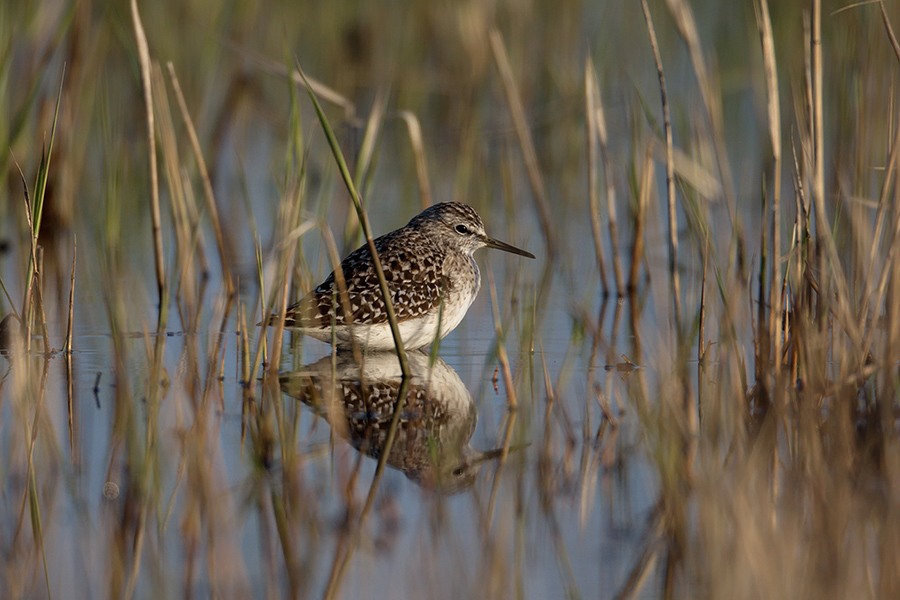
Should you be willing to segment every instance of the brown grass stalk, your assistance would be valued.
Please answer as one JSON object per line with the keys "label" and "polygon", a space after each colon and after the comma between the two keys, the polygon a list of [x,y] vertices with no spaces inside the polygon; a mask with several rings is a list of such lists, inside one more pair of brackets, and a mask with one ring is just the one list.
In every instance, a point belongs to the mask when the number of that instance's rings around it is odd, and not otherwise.
{"label": "brown grass stalk", "polygon": [[[879,200],[879,208],[876,220],[875,233],[870,250],[868,275],[873,274],[878,250],[883,248],[882,231],[889,205],[888,196],[897,167],[900,162],[900,127],[898,127],[891,146]],[[872,295],[868,295],[863,299],[858,326],[862,328],[871,317],[870,312],[872,306],[877,312],[882,305],[890,278],[894,273],[893,265],[897,259],[897,254],[900,249],[900,220],[896,220],[890,235],[887,253],[883,261],[881,272],[876,286]],[[865,336],[862,343],[862,352],[867,354],[871,347],[872,339],[876,332],[875,328],[869,327],[865,329]]]}
{"label": "brown grass stalk", "polygon": [[36,442],[41,426],[41,417],[44,412],[44,403],[46,399],[46,386],[49,369],[49,355],[42,360],[43,366],[38,386],[30,435],[27,439],[28,446],[27,465],[27,478],[28,482],[23,499],[20,523],[23,517],[26,500],[30,510],[30,517],[32,528],[32,534],[40,552],[43,570],[48,597],[52,599],[42,520],[35,472],[34,451]]}
{"label": "brown grass stalk", "polygon": [[31,307],[38,267],[37,254],[37,241],[34,233],[31,208],[27,183],[21,168],[16,160],[16,164],[24,189],[24,199],[26,219],[28,226],[30,243],[29,247],[30,253],[30,264],[29,275],[26,286],[21,315],[22,321],[21,325],[24,331],[25,349],[26,354],[30,351],[33,314]]}
{"label": "brown grass stalk", "polygon": [[[283,254],[285,255],[281,262],[283,266],[281,270],[282,275],[280,289],[276,291],[278,304],[276,312],[279,316],[280,325],[274,328],[274,333],[270,356],[270,360],[267,371],[268,376],[276,380],[279,372],[282,343],[285,330],[283,326],[289,299],[291,280],[287,275],[290,271],[290,258],[291,252],[286,250]],[[265,335],[265,328],[262,333]],[[267,324],[264,321],[263,326]]]}
{"label": "brown grass stalk", "polygon": [[649,145],[645,153],[645,159],[641,175],[640,186],[638,191],[637,204],[635,214],[634,239],[631,260],[631,266],[628,285],[628,289],[633,293],[638,288],[640,273],[640,267],[644,253],[644,231],[646,220],[646,210],[649,205],[651,190],[651,186],[654,176],[654,170],[651,150]]}
{"label": "brown grass stalk", "polygon": [[[212,314],[211,323],[219,322],[218,329],[214,330],[206,358],[206,372],[201,397],[201,404],[205,409],[205,404],[215,384],[224,380],[224,353],[227,346],[229,317],[235,302],[235,294],[230,293],[227,288],[216,304],[216,308]],[[219,398],[219,410],[225,412],[224,397],[220,393]]]}
{"label": "brown grass stalk", "polygon": [[[338,294],[338,300],[346,326],[352,329],[353,325],[353,315],[345,276],[341,267],[341,259],[338,253],[335,240],[330,228],[326,225],[321,228],[327,253],[331,262]],[[351,350],[357,363],[362,364],[362,354],[355,337],[351,335]]]}
{"label": "brown grass stalk", "polygon": [[703,51],[692,9],[686,0],[666,0],[667,5],[682,38],[686,43],[703,102],[704,108],[712,130],[711,138],[715,151],[725,199],[728,206],[733,225],[737,227],[732,175],[723,138],[723,119],[720,95],[717,91],[713,76],[710,75],[706,60],[708,53]]}
{"label": "brown grass stalk", "polygon": [[817,293],[816,318],[820,335],[825,336],[828,325],[827,314],[833,310],[853,342],[858,346],[863,343],[855,319],[847,319],[850,312],[845,294],[849,293],[833,239],[825,201],[824,168],[823,94],[822,89],[823,69],[821,27],[821,0],[813,0],[813,7],[808,36],[809,50],[806,74],[807,86],[809,148],[804,147],[804,155],[809,162],[811,204],[815,227],[815,282],[819,291],[814,290],[812,278],[808,278],[811,286],[810,294]]}
{"label": "brown grass stalk", "polygon": [[428,173],[428,166],[422,134],[421,127],[418,119],[412,111],[404,110],[397,113],[406,126],[411,147],[414,154],[416,173],[419,190],[422,210],[424,210],[432,204],[432,196],[430,183]]}
{"label": "brown grass stalk", "polygon": [[[293,82],[303,87],[320,98],[343,109],[345,120],[352,120],[356,114],[356,109],[355,104],[343,95],[314,78],[309,77],[298,68],[297,70],[292,70],[290,74]],[[276,68],[278,72],[286,72],[279,67]]]}
{"label": "brown grass stalk", "polygon": [[151,188],[151,211],[156,275],[161,311],[166,299],[166,286],[163,245],[162,238],[158,172],[157,162],[153,95],[152,91],[151,66],[149,48],[136,0],[131,0],[130,4],[141,71],[141,78],[144,97],[148,142],[149,173]]}
{"label": "brown grass stalk", "polygon": [[238,380],[242,388],[240,440],[240,454],[243,459],[244,444],[246,439],[247,428],[251,407],[251,400],[248,392],[250,387],[249,383],[251,376],[250,353],[250,347],[245,305],[239,296],[238,303],[238,332],[239,342],[238,363],[236,367],[238,374]]}
{"label": "brown grass stalk", "polygon": [[46,358],[52,354],[52,349],[50,345],[49,334],[47,323],[45,307],[43,299],[44,263],[44,250],[42,246],[37,246],[38,268],[34,279],[35,283],[35,293],[36,313],[39,318],[38,322],[43,342],[43,352]]}
{"label": "brown grass stalk", "polygon": [[169,76],[188,135],[191,146],[200,176],[207,208],[214,233],[219,254],[223,280],[229,296],[235,292],[235,287],[231,271],[230,260],[221,224],[216,201],[205,160],[200,145],[197,133],[172,62],[168,61],[167,66]]}
{"label": "brown grass stalk", "polygon": [[772,202],[772,234],[771,278],[769,284],[769,313],[768,334],[773,346],[775,385],[778,385],[781,370],[782,328],[782,271],[780,219],[781,215],[781,175],[782,171],[780,98],[778,88],[778,76],[773,33],[767,0],[756,0],[754,6],[761,43],[765,75],[770,144],[772,149],[773,175]]}
{"label": "brown grass stalk", "polygon": [[811,192],[815,213],[819,286],[824,293],[820,293],[817,301],[818,311],[817,320],[820,327],[820,333],[824,333],[828,320],[822,317],[827,314],[827,308],[830,303],[827,264],[825,250],[828,245],[829,226],[825,210],[824,161],[823,78],[821,24],[821,0],[812,0],[811,31],[810,45],[811,51],[810,76],[812,100],[810,116],[810,127],[812,142],[812,187]]}
{"label": "brown grass stalk", "polygon": [[510,366],[504,343],[504,337],[495,286],[491,268],[486,269],[488,279],[491,301],[492,311],[495,327],[498,360],[501,366],[501,370],[503,374],[507,397],[507,404],[510,410],[514,410],[518,408],[518,403]]}
{"label": "brown grass stalk", "polygon": [[658,76],[663,116],[666,153],[666,182],[668,215],[669,253],[669,267],[670,285],[673,303],[674,318],[676,329],[680,331],[681,307],[681,297],[677,255],[678,251],[678,244],[674,166],[673,140],[667,91],[662,61],[652,20],[646,0],[642,0],[642,8],[647,28]]}
{"label": "brown grass stalk", "polygon": [[706,365],[706,348],[707,292],[707,284],[708,266],[710,250],[709,245],[709,237],[707,233],[701,244],[702,268],[698,322],[698,345],[697,350],[698,386],[697,405],[698,421],[702,425],[703,413],[704,389]]}
{"label": "brown grass stalk", "polygon": [[389,95],[388,91],[380,88],[375,97],[367,119],[354,170],[354,180],[358,188],[363,191],[364,198],[376,163],[376,150],[383,130]]}
{"label": "brown grass stalk", "polygon": [[73,464],[78,464],[75,440],[74,407],[74,382],[72,364],[74,305],[76,260],[77,248],[77,239],[73,234],[72,259],[72,265],[70,281],[70,287],[65,344],[63,350],[65,357],[67,392],[67,406],[68,426],[70,445],[70,457]]}
{"label": "brown grass stalk", "polygon": [[[147,382],[148,414],[145,429],[145,437],[143,475],[144,483],[148,485],[154,472],[156,453],[158,404],[165,340],[165,331],[168,313],[168,288],[166,282],[162,236],[158,170],[156,151],[156,139],[150,53],[136,0],[131,0],[130,4],[141,73],[148,139],[149,174],[151,186],[151,210],[153,241],[159,306],[152,364]],[[138,504],[132,541],[133,561],[126,577],[124,597],[128,600],[132,598],[141,568],[149,506],[146,498],[141,497],[134,500]]]}
{"label": "brown grass stalk", "polygon": [[151,65],[151,79],[154,94],[156,126],[159,137],[158,146],[162,156],[164,173],[169,193],[169,203],[175,240],[175,266],[173,272],[175,295],[183,328],[187,331],[195,332],[198,326],[199,294],[196,267],[198,259],[203,272],[207,271],[203,247],[194,235],[201,231],[196,225],[198,220],[197,213],[182,176],[182,165],[164,77],[160,65],[154,60]]}
{"label": "brown grass stalk", "polygon": [[589,55],[585,61],[585,100],[588,174],[588,200],[595,254],[604,296],[609,294],[602,237],[602,227],[599,210],[599,200],[597,194],[597,156],[598,152],[597,131],[596,98],[599,94],[594,65]]}
{"label": "brown grass stalk", "polygon": [[884,26],[890,43],[895,56],[900,63],[900,46],[894,32],[884,6],[884,0],[879,1],[879,6]]}
{"label": "brown grass stalk", "polygon": [[[362,140],[359,149],[354,170],[354,181],[363,199],[367,197],[369,189],[374,176],[378,144],[383,130],[389,93],[384,89],[380,89],[376,95],[366,121]],[[348,211],[343,235],[344,255],[348,254],[359,246],[360,221],[356,211]]]}
{"label": "brown grass stalk", "polygon": [[613,271],[617,289],[617,293],[620,298],[625,297],[626,289],[619,254],[619,238],[617,208],[617,196],[614,181],[614,174],[612,161],[609,151],[609,138],[604,106],[599,88],[594,96],[594,121],[598,138],[601,158],[603,163],[606,188],[606,203],[609,235],[612,254]]}
{"label": "brown grass stalk", "polygon": [[243,382],[249,398],[255,399],[256,378],[251,374],[256,373],[261,364],[267,367],[268,355],[268,337],[266,333],[271,306],[266,301],[265,279],[263,273],[263,263],[262,252],[258,236],[254,233],[255,252],[257,261],[257,276],[259,284],[259,301],[262,320],[259,324],[263,327],[257,340],[256,349],[253,360],[250,364],[249,375]]}
{"label": "brown grass stalk", "polygon": [[490,530],[492,526],[496,502],[503,473],[510,451],[518,415],[518,411],[510,410],[506,413],[503,440],[500,449],[500,453],[497,457],[497,467],[494,473],[486,511],[487,518],[486,529]]}
{"label": "brown grass stalk", "polygon": [[625,582],[613,598],[617,600],[629,600],[643,596],[642,591],[644,586],[655,570],[660,554],[665,552],[665,535],[661,512],[658,507],[654,512],[647,539],[643,550],[634,563]]}
{"label": "brown grass stalk", "polygon": [[68,306],[66,334],[65,342],[63,350],[67,353],[71,354],[73,345],[72,343],[73,335],[74,309],[75,280],[77,248],[77,238],[73,234],[72,255],[72,264],[70,280],[70,290]]}
{"label": "brown grass stalk", "polygon": [[30,352],[31,344],[31,334],[35,316],[39,317],[38,323],[44,343],[44,355],[48,357],[51,351],[42,298],[43,276],[43,248],[37,244],[37,235],[33,221],[27,186],[20,167],[16,164],[24,186],[24,198],[26,218],[29,230],[30,252],[30,265],[28,281],[22,312],[26,353]]}
{"label": "brown grass stalk", "polygon": [[495,62],[498,69],[513,123],[538,211],[540,224],[550,256],[554,257],[558,249],[552,227],[552,219],[544,181],[540,170],[536,153],[521,98],[516,85],[512,70],[501,35],[495,28],[490,31],[490,43]]}

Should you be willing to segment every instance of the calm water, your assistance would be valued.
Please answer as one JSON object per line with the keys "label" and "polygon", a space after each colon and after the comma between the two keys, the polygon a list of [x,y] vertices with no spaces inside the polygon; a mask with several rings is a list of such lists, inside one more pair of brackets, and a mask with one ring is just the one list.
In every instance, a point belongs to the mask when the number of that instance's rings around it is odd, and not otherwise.
{"label": "calm water", "polygon": [[[603,368],[634,352],[627,302],[621,302],[617,338],[609,338],[617,302],[612,299],[601,316],[595,273],[576,286],[571,271],[555,277],[542,292],[543,305],[536,308],[535,352],[521,351],[518,333],[526,324],[545,261],[516,261],[497,252],[479,251],[478,261],[493,270],[509,333],[506,341],[521,408],[515,414],[512,443],[526,448],[512,451],[498,475],[496,458],[473,470],[474,478],[446,496],[388,467],[360,546],[348,568],[342,588],[342,597],[453,597],[478,593],[493,576],[504,589],[518,589],[527,597],[611,597],[619,590],[640,553],[656,494],[655,478],[640,447],[640,427],[627,402],[634,374]],[[109,551],[130,481],[122,468],[124,447],[112,437],[118,385],[127,385],[143,419],[146,406],[140,386],[147,374],[144,334],[138,329],[127,334],[128,382],[117,382],[111,335],[103,333],[104,305],[89,290],[78,293],[73,373],[77,466],[69,462],[64,360],[59,356],[50,361],[46,409],[60,455],[48,462],[54,473],[41,478],[50,498],[42,508],[52,588],[62,590],[71,582],[90,595],[105,593]],[[248,498],[261,477],[276,489],[282,484],[282,465],[277,458],[263,474],[241,442],[241,386],[238,380],[237,325],[231,317],[225,333],[224,378],[213,392],[214,419],[207,422],[203,470],[209,475],[210,505],[221,513],[202,513],[217,529],[215,590],[254,597],[286,588],[287,580],[269,510],[262,510]],[[143,569],[138,581],[139,596],[177,596],[184,588],[185,528],[190,521],[190,480],[185,481],[183,440],[190,432],[196,373],[187,363],[191,346],[202,357],[213,337],[208,324],[196,335],[180,331],[175,313],[171,316],[164,363],[171,382],[162,401],[159,419],[159,499],[146,552],[152,566]],[[295,448],[303,459],[291,467],[310,508],[307,522],[295,522],[295,541],[304,541],[301,595],[318,596],[326,586],[346,509],[344,487],[360,455],[311,408],[284,394],[285,412],[297,416]],[[455,381],[453,397],[477,418],[467,443],[472,453],[502,447],[509,412],[503,379],[493,347],[495,339],[487,280],[462,325],[440,344],[442,379]],[[283,372],[328,357],[329,346],[307,339],[298,354],[286,347]],[[588,388],[588,374],[610,400],[621,427],[595,440],[602,418],[596,390]],[[590,310],[590,319],[604,318],[602,334],[573,330],[572,312]],[[8,510],[20,501],[24,483],[19,472],[8,474],[5,501]],[[487,216],[489,232],[540,252],[537,232],[513,239]],[[209,592],[210,564],[200,558],[191,588],[202,596]],[[368,456],[361,461],[356,496],[363,499],[377,462]],[[543,363],[555,387],[555,401],[548,415]],[[591,261],[576,247],[577,265],[591,272]],[[3,404],[3,423],[12,422],[13,404]],[[510,305],[512,280],[517,284],[518,305]],[[152,324],[153,306],[144,306],[147,322]],[[600,348],[590,364],[593,340]],[[55,341],[63,326],[53,322]],[[7,424],[3,439],[13,440]]]}

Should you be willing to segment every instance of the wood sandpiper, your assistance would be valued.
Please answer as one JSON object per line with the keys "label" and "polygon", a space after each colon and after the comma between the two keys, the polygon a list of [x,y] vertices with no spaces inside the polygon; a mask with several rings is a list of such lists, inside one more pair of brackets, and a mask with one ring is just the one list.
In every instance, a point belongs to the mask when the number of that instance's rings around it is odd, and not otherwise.
{"label": "wood sandpiper", "polygon": [[[406,349],[422,348],[445,336],[459,324],[480,290],[481,277],[472,253],[483,247],[495,248],[534,259],[533,254],[487,236],[481,219],[471,206],[456,202],[447,202],[431,206],[413,218],[407,225],[374,240],[388,285],[402,340]],[[352,323],[346,322],[333,271],[326,280],[286,311],[285,326],[342,348],[349,347],[354,339],[361,347],[376,350],[391,349],[394,345],[384,301],[368,245],[364,244],[345,258],[341,264],[347,287],[347,301]],[[278,324],[277,315],[269,318],[269,325]]]}

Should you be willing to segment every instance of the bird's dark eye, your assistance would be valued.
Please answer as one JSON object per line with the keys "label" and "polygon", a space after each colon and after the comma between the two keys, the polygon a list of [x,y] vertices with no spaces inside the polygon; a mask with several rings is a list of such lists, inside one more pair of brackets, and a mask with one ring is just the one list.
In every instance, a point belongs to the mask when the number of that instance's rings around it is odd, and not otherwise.
{"label": "bird's dark eye", "polygon": [[464,225],[460,224],[455,227],[455,228],[458,233],[463,234],[469,234],[470,230]]}

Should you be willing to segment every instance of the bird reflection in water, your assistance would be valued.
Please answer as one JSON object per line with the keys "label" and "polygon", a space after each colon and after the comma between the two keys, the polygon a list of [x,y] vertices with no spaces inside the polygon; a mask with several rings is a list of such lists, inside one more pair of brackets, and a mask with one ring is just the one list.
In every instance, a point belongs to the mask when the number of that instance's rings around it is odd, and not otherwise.
{"label": "bird reflection in water", "polygon": [[[412,375],[405,404],[402,408],[394,441],[386,464],[401,471],[410,479],[424,488],[447,494],[459,492],[473,486],[480,466],[486,461],[500,456],[501,449],[479,452],[468,445],[476,427],[477,410],[468,391],[454,370],[438,357],[432,366],[428,354],[414,351],[407,354]],[[390,352],[373,353],[365,357],[361,368],[350,353],[338,352],[334,370],[330,356],[280,378],[282,391],[309,406],[328,421],[337,434],[367,456],[379,459],[386,442],[397,402],[402,377],[397,356]]]}

